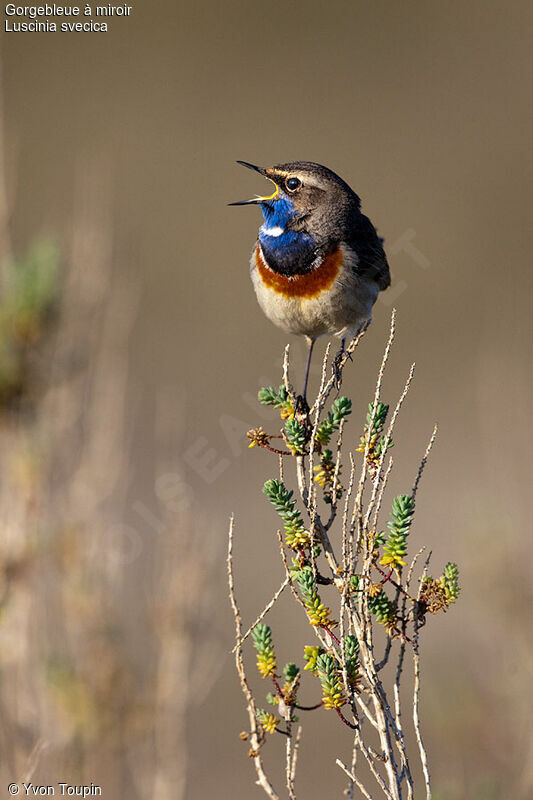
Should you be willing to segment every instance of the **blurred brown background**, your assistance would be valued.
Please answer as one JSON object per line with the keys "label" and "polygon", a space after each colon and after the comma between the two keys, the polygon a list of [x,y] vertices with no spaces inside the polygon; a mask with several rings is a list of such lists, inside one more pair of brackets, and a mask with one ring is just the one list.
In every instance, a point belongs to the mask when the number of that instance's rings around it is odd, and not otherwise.
{"label": "blurred brown background", "polygon": [[[284,337],[260,314],[246,267],[259,222],[258,210],[224,205],[262,190],[261,181],[234,164],[236,158],[267,165],[293,159],[312,159],[334,168],[354,187],[387,244],[394,286],[380,303],[344,387],[356,405],[351,431],[356,440],[386,337],[392,304],[398,308],[398,333],[383,398],[394,403],[411,361],[417,360],[417,378],[398,427],[394,494],[409,488],[434,421],[439,421],[440,436],[422,485],[413,537],[433,548],[436,571],[448,558],[460,562],[463,591],[460,604],[425,631],[423,717],[438,798],[533,798],[533,761],[531,533],[529,524],[531,371],[532,7],[529,2],[236,2],[195,4],[142,0],[129,18],[112,18],[108,34],[2,34],[4,194],[2,253],[23,253],[43,233],[56,240],[67,285],[62,301],[61,332],[48,344],[31,418],[10,411],[3,424],[3,562],[31,565],[14,580],[2,619],[3,760],[0,775],[5,784],[33,769],[34,781],[99,782],[106,798],[260,797],[238,733],[247,723],[231,655],[233,625],[226,602],[224,554],[228,515],[236,512],[238,582],[245,623],[252,621],[281,580],[273,515],[259,489],[278,467],[264,452],[249,451],[241,434],[262,420],[253,398],[260,384],[277,382]],[[303,742],[300,787],[309,798],[340,796],[343,780],[329,755],[349,752],[344,730],[324,714],[313,720]],[[313,737],[327,737],[324,766],[314,770]],[[277,637],[285,660],[294,659],[289,632]],[[21,486],[16,465],[28,451],[32,456]],[[296,365],[301,367],[304,346],[295,341]]]}

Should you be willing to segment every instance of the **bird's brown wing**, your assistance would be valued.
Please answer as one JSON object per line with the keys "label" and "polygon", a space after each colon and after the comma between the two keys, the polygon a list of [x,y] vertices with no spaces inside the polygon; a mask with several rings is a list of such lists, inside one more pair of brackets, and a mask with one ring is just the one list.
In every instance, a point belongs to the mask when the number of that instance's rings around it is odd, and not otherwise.
{"label": "bird's brown wing", "polygon": [[378,235],[371,221],[362,214],[358,214],[350,226],[350,234],[347,243],[356,253],[358,262],[354,268],[359,275],[376,282],[380,290],[386,289],[390,284],[390,273],[387,258],[382,245],[383,241]]}

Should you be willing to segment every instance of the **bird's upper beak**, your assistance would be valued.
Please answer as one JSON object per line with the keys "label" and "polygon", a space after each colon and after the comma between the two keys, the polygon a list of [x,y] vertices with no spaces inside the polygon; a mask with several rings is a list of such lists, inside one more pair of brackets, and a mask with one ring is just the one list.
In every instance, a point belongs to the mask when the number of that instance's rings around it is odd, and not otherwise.
{"label": "bird's upper beak", "polygon": [[272,178],[267,173],[267,169],[238,159],[237,163],[243,166],[259,173],[275,184],[275,191],[269,196],[257,196],[251,199],[229,203],[228,205],[233,206],[251,204],[257,204],[274,199],[280,191],[278,186]]}

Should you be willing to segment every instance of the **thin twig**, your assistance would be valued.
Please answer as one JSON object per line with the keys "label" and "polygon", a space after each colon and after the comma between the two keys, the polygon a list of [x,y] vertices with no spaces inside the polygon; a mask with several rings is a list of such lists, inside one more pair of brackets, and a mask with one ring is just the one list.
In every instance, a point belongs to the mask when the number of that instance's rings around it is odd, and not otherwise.
{"label": "thin twig", "polygon": [[290,590],[294,597],[301,606],[306,611],[305,605],[303,601],[300,597],[294,586],[290,573],[289,565],[288,564],[283,541],[281,531],[277,529],[277,534],[280,547],[280,551],[283,563],[286,573]]}
{"label": "thin twig", "polygon": [[323,706],[323,702],[321,700],[320,702],[311,706],[304,706],[297,703],[295,704],[295,708],[306,711],[312,711],[322,707]]}
{"label": "thin twig", "polygon": [[[427,754],[422,736],[419,713],[420,675],[419,634],[419,622],[415,613],[414,626],[414,642],[413,651],[414,673],[413,708],[413,721],[418,745],[421,764],[424,777],[426,792],[426,800],[431,800],[432,795],[430,777]],[[431,556],[431,551],[426,559],[418,594],[419,600]]]}
{"label": "thin twig", "polygon": [[[364,530],[362,515],[362,509],[363,493],[367,474],[370,443],[371,436],[367,435],[360,478],[354,503],[350,529],[350,546],[352,554],[352,558],[356,560]],[[391,315],[390,332],[378,374],[371,416],[367,430],[371,431],[377,410],[383,377],[395,335],[395,308]],[[363,635],[371,649],[373,632],[368,607],[368,599],[366,593],[362,593],[359,602],[359,606],[364,624]],[[367,546],[362,568],[363,576],[369,575],[372,561],[370,550]],[[381,466],[388,443],[386,442],[380,461]],[[357,526],[357,539],[354,547],[354,534]],[[354,572],[355,566],[352,560],[351,568]],[[374,483],[373,495],[375,496],[375,485]]]}
{"label": "thin twig", "polygon": [[293,754],[292,729],[290,718],[287,721],[287,731],[286,754],[286,787],[290,800],[296,800],[296,796],[294,792],[294,783],[292,770]]}
{"label": "thin twig", "polygon": [[345,773],[348,777],[352,783],[356,785],[364,797],[368,800],[373,800],[372,795],[368,792],[364,786],[359,780],[355,774],[350,771],[340,759],[336,759],[336,763]]}
{"label": "thin twig", "polygon": [[395,800],[391,792],[387,787],[382,777],[375,767],[374,759],[362,739],[360,732],[357,733],[358,742],[358,747],[363,754],[372,773],[385,797],[389,800]]}
{"label": "thin twig", "polygon": [[[384,374],[394,339],[395,333],[395,322],[396,312],[393,308],[391,319],[389,336],[381,363],[377,378],[371,417],[367,427],[371,432],[377,410],[378,403]],[[366,436],[365,450],[363,456],[363,464],[355,502],[352,520],[352,527],[355,521],[356,514],[359,514],[362,495],[367,473],[369,449],[370,449],[370,436]]]}
{"label": "thin twig", "polygon": [[377,529],[377,523],[383,500],[383,498],[393,466],[394,462],[392,457],[390,456],[386,471],[381,481],[380,488],[376,498],[373,517],[371,525],[371,529]]}
{"label": "thin twig", "polygon": [[293,744],[292,761],[290,770],[290,774],[292,785],[294,785],[295,777],[296,773],[297,763],[299,752],[299,748],[302,735],[302,726],[298,726],[296,736]]}
{"label": "thin twig", "polygon": [[235,661],[242,691],[245,696],[249,718],[251,735],[250,736],[251,749],[250,754],[253,759],[258,779],[258,783],[272,800],[279,800],[279,797],[265,773],[260,753],[260,738],[256,716],[256,710],[255,701],[247,681],[242,652],[242,621],[239,607],[236,600],[234,587],[233,564],[233,540],[234,518],[232,514],[230,521],[228,536],[227,568],[229,595],[235,622],[235,635],[237,646],[235,653]]}
{"label": "thin twig", "polygon": [[382,473],[384,461],[389,447],[389,444],[392,440],[392,433],[400,410],[407,395],[414,376],[415,364],[413,363],[411,367],[403,389],[392,416],[385,436],[383,440],[381,453],[376,473],[374,479],[372,495],[368,505],[367,514],[365,520],[365,525],[367,525],[375,500]]}
{"label": "thin twig", "polygon": [[289,358],[290,344],[287,344],[284,351],[283,366],[283,381],[286,391],[292,399],[294,396],[291,387],[289,377]]}
{"label": "thin twig", "polygon": [[408,800],[413,800],[413,783],[409,763],[406,752],[404,735],[402,726],[401,713],[401,708],[400,685],[405,654],[406,645],[403,640],[400,645],[400,649],[397,666],[393,690],[394,691],[395,717],[396,727],[399,735],[397,739],[397,744],[403,764],[403,769],[407,782]]}
{"label": "thin twig", "polygon": [[42,738],[37,740],[36,744],[31,752],[27,762],[26,771],[23,784],[28,785],[32,778],[39,763],[42,753],[48,746],[48,742]]}
{"label": "thin twig", "polygon": [[[351,773],[352,775],[356,775],[357,761],[358,752],[357,743],[357,739],[354,735],[354,739],[352,745]],[[355,783],[351,781],[349,785],[346,793],[349,800],[353,800],[354,794],[354,789]]]}
{"label": "thin twig", "polygon": [[274,605],[277,600],[289,583],[289,579],[287,576],[272,598],[246,632],[238,644],[232,649],[232,653],[236,652],[238,646],[241,646],[252,632],[254,628],[258,625]]}
{"label": "thin twig", "polygon": [[350,722],[343,714],[340,708],[336,708],[335,710],[337,714],[342,721],[345,725],[353,730],[357,730],[358,726],[357,725]]}
{"label": "thin twig", "polygon": [[[368,324],[359,331],[356,337],[352,339],[344,350],[340,358],[337,368],[338,373],[342,376],[343,370],[348,360],[351,360],[351,356],[364,336],[368,328]],[[336,382],[335,374],[329,378],[325,387],[321,401],[325,404]]]}
{"label": "thin twig", "polygon": [[412,491],[412,497],[415,499],[419,484],[421,478],[429,456],[431,450],[435,441],[438,430],[438,425],[435,425],[432,434],[425,452],[419,467],[418,471]]}
{"label": "thin twig", "polygon": [[350,543],[348,537],[348,512],[354,484],[355,476],[355,464],[352,453],[350,453],[350,477],[345,499],[342,521],[342,552],[343,560],[342,562],[343,574],[346,580],[352,575],[348,575],[349,566],[353,563],[352,555],[350,551]]}

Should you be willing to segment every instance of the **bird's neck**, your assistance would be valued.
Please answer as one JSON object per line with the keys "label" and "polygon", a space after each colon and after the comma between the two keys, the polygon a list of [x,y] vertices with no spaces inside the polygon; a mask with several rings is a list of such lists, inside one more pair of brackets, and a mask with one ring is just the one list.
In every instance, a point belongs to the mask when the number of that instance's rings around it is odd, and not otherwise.
{"label": "bird's neck", "polygon": [[265,220],[259,231],[259,239],[264,256],[269,267],[274,271],[282,275],[288,276],[309,273],[313,268],[313,263],[317,256],[314,240],[306,232],[293,230],[288,226],[294,217],[295,212],[291,202],[284,198],[270,204],[261,206]]}

